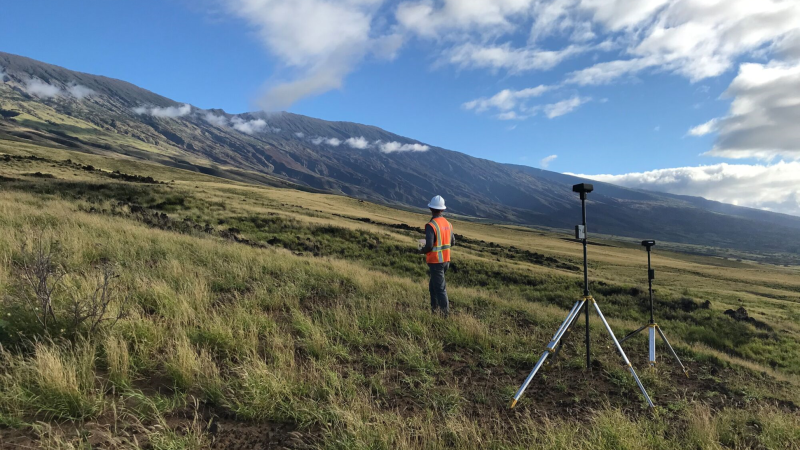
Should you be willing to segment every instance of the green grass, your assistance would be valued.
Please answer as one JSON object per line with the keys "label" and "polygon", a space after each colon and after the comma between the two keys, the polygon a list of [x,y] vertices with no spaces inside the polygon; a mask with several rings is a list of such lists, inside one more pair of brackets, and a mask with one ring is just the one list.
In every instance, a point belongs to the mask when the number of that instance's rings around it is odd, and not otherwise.
{"label": "green grass", "polygon": [[[635,337],[624,346],[660,409],[650,414],[598,319],[593,317],[591,331],[597,365],[590,374],[583,371],[582,318],[559,358],[539,375],[516,410],[508,411],[507,403],[582,290],[580,273],[574,271],[580,248],[556,235],[454,221],[463,244],[454,251],[454,269],[447,276],[454,313],[446,319],[429,314],[425,266],[414,250],[424,217],[339,197],[244,185],[153,166],[153,176],[170,184],[129,182],[63,162],[67,159],[132,175],[150,175],[149,165],[29,148],[15,152],[50,158],[0,161],[0,294],[6,300],[25,295],[17,265],[21,243],[40,234],[59,241],[71,288],[59,293],[58,302],[68,302],[91,286],[92,269],[107,259],[119,265],[120,286],[135,303],[130,316],[84,340],[61,334],[38,342],[35,323],[10,301],[1,303],[0,425],[22,434],[39,429],[38,445],[79,449],[95,436],[110,434],[132,448],[204,448],[211,440],[208,423],[222,418],[234,434],[246,435],[268,426],[287,427],[280,440],[300,439],[320,448],[787,448],[798,448],[800,423],[792,402],[798,402],[800,321],[784,312],[796,308],[800,287],[792,269],[762,266],[720,267],[715,260],[659,252],[658,320],[690,370],[691,379],[684,379],[661,347],[658,370],[647,371],[645,340]],[[647,319],[639,250],[613,246],[592,248],[592,290],[618,335],[636,328]],[[733,320],[723,310],[740,305],[767,328]],[[50,426],[67,420],[89,435]],[[36,172],[53,174],[54,179],[25,175]]]}

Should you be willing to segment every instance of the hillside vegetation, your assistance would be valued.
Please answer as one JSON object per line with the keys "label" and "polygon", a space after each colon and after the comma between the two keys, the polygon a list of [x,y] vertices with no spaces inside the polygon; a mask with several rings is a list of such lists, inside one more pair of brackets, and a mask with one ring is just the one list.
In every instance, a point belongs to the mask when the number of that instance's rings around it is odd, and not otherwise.
{"label": "hillside vegetation", "polygon": [[[646,370],[646,342],[639,336],[624,345],[658,409],[649,411],[597,318],[591,320],[594,364],[587,373],[580,331],[572,335],[560,357],[534,380],[517,409],[508,410],[508,402],[581,291],[581,246],[566,235],[513,226],[481,224],[453,218],[458,245],[448,283],[453,312],[448,320],[429,313],[425,265],[414,249],[427,217],[345,197],[246,184],[152,164],[9,141],[0,144],[0,448],[116,448],[123,449],[276,448],[377,449],[498,448],[642,449],[800,449],[800,270],[654,250],[658,320],[690,371],[687,379],[659,346],[659,366]],[[646,255],[638,245],[595,239],[589,249],[591,289],[619,337],[646,322]],[[41,291],[25,281],[40,248],[52,257],[51,276],[53,314],[45,323],[27,301],[41,299]],[[89,305],[105,285],[108,302],[100,322],[75,320],[75,305]]]}
{"label": "hillside vegetation", "polygon": [[[0,52],[0,125],[0,138],[108,156],[140,159],[242,182],[341,194],[400,208],[415,208],[434,191],[446,197],[450,211],[465,216],[515,224],[571,229],[580,210],[570,186],[583,181],[575,177],[525,166],[503,164],[435,146],[373,126],[349,122],[330,121],[284,112],[230,114],[218,109],[202,109],[164,97],[121,80],[77,72],[24,57]],[[795,265],[800,263],[800,217],[719,203],[699,198],[625,188],[597,182],[595,192],[590,196],[593,232],[638,239],[641,235],[694,247],[693,251],[735,256],[734,250],[746,252],[760,261]],[[31,92],[27,85],[32,76],[61,94],[48,97]],[[81,99],[66,93],[75,84],[93,92]],[[483,148],[481,154],[492,155],[496,149]]]}

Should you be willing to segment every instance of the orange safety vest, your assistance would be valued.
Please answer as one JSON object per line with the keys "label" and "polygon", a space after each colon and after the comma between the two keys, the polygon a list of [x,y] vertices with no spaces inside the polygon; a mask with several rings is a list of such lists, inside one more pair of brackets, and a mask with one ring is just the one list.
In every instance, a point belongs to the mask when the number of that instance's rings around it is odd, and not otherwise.
{"label": "orange safety vest", "polygon": [[450,261],[450,253],[452,230],[451,224],[444,217],[438,217],[431,220],[432,221],[427,224],[432,227],[436,237],[433,249],[426,254],[426,263],[442,263]]}

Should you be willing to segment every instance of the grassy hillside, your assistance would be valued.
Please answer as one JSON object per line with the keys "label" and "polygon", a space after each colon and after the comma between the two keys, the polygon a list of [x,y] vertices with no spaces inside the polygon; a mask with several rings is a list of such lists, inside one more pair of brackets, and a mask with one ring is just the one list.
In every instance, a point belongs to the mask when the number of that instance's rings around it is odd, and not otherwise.
{"label": "grassy hillside", "polygon": [[[148,161],[240,182],[339,194],[403,209],[414,209],[433,192],[446,196],[450,212],[501,222],[563,229],[572,227],[580,209],[570,188],[577,181],[574,177],[525,166],[502,164],[427,144],[372,126],[348,122],[334,122],[283,112],[230,114],[218,109],[208,110],[177,102],[120,80],[73,71],[24,57],[0,52],[0,66],[5,74],[0,80],[0,140],[10,140],[120,158]],[[765,262],[798,265],[800,260],[800,217],[708,201],[703,199],[630,189],[599,183],[590,198],[592,231],[635,239],[645,234],[654,239],[672,241],[688,247],[719,247],[746,252]],[[47,97],[29,93],[28,82],[33,76],[63,94]],[[76,84],[91,90],[93,94],[80,98],[65,93]]]}
{"label": "grassy hillside", "polygon": [[[659,347],[660,363],[655,370],[646,370],[646,342],[639,336],[624,345],[659,409],[649,412],[597,319],[591,323],[595,365],[586,373],[581,340],[573,335],[559,359],[538,376],[515,411],[508,410],[508,401],[581,291],[580,246],[564,235],[522,228],[453,220],[458,242],[448,286],[454,313],[448,320],[429,314],[424,263],[415,250],[426,217],[344,197],[244,184],[162,166],[0,140],[0,383],[0,448],[198,448],[659,448],[800,448],[800,307],[800,270],[654,250],[659,321],[690,371],[688,380]],[[637,245],[599,239],[590,246],[592,290],[619,336],[646,322],[645,254]],[[53,294],[54,314],[43,327],[26,301],[37,299],[25,276],[40,245],[53,250],[53,270],[64,274]],[[109,272],[107,320],[92,329],[90,320],[75,324],[73,308],[95,297],[104,272]],[[724,313],[742,307],[750,317]]]}

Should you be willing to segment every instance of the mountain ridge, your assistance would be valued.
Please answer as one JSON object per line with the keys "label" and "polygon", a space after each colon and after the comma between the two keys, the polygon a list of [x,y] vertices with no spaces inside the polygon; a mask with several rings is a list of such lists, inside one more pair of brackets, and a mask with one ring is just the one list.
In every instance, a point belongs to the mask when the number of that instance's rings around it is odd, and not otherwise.
{"label": "mountain ridge", "polygon": [[[285,112],[277,113],[254,112],[231,114],[219,109],[202,109],[166,98],[121,80],[77,72],[0,51],[0,67],[7,73],[0,85],[0,138],[41,141],[86,152],[126,155],[237,180],[338,193],[367,200],[418,209],[433,193],[447,197],[449,210],[462,215],[517,224],[569,228],[580,218],[579,205],[570,186],[584,179],[525,166],[499,163],[434,146],[374,126],[343,121],[335,122]],[[730,205],[699,198],[632,189],[591,181],[599,186],[590,197],[589,231],[612,235],[653,238],[677,242],[758,251],[800,253],[800,218]]]}

